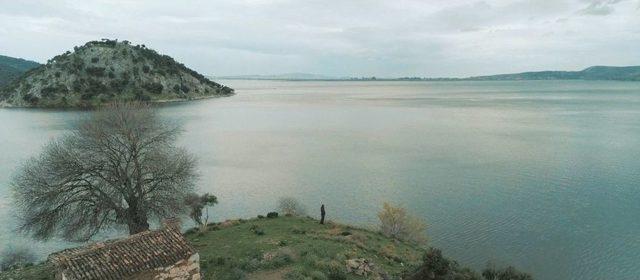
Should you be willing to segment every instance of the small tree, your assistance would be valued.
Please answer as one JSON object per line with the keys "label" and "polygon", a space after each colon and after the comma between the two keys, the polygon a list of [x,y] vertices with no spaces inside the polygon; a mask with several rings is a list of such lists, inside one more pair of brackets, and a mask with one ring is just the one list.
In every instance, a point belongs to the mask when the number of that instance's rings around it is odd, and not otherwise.
{"label": "small tree", "polygon": [[306,214],[306,210],[304,206],[296,199],[291,197],[284,197],[279,199],[278,203],[278,207],[279,211],[285,215],[296,216],[301,216]]}
{"label": "small tree", "polygon": [[59,233],[67,240],[86,240],[107,226],[119,224],[126,225],[131,235],[149,229],[148,218],[153,217],[161,218],[175,216],[184,212],[183,197],[193,190],[196,178],[194,157],[184,149],[176,147],[175,142],[180,132],[180,127],[161,120],[150,106],[138,103],[117,103],[93,113],[79,124],[73,132],[48,144],[41,155],[26,162],[14,177],[12,184],[14,199],[20,222],[20,229],[32,233],[36,238],[45,239]]}
{"label": "small tree", "polygon": [[[209,207],[211,207],[218,203],[217,197],[208,193],[202,195],[198,195],[194,193],[188,194],[185,199],[185,205],[190,209],[189,217],[199,226],[201,231],[206,231],[208,223],[209,217]],[[205,210],[204,221],[203,218],[203,208]]]}
{"label": "small tree", "polygon": [[28,248],[22,247],[15,248],[7,249],[3,254],[0,263],[0,270],[4,271],[27,266],[34,263],[36,260],[36,256]]}
{"label": "small tree", "polygon": [[422,219],[409,215],[404,208],[399,207],[395,207],[385,201],[382,210],[377,214],[380,221],[380,231],[386,236],[419,244],[425,244],[427,240],[425,234],[426,224]]}

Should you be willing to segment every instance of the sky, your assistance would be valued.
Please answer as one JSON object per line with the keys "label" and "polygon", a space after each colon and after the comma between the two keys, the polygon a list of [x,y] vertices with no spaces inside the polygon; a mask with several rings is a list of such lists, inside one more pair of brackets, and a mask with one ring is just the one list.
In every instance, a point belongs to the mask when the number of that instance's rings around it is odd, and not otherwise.
{"label": "sky", "polygon": [[227,1],[153,0],[110,1],[0,0],[0,54],[43,62],[56,55],[88,41],[104,38],[128,40],[135,44],[143,44],[171,57],[204,74],[216,76],[254,74],[311,73],[333,76],[422,77],[454,77],[542,70],[578,70],[594,65],[640,65],[640,0],[543,0],[483,1],[444,0],[440,1],[412,0],[377,1],[373,0],[232,0]]}

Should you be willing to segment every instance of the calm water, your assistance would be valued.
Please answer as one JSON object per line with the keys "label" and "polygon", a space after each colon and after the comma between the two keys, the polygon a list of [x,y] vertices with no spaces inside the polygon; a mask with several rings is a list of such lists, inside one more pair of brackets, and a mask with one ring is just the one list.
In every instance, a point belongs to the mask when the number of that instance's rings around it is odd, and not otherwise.
{"label": "calm water", "polygon": [[[223,81],[237,90],[237,96],[168,106],[160,110],[164,117],[183,121],[186,129],[181,142],[200,157],[201,189],[217,194],[222,202],[213,209],[218,219],[254,216],[273,209],[279,196],[294,195],[314,210],[324,203],[331,219],[363,225],[375,225],[377,211],[385,200],[399,204],[429,221],[430,242],[464,264],[479,268],[491,261],[498,264],[509,263],[534,274],[537,279],[638,279],[640,270],[640,83],[546,81],[542,82],[319,82]],[[47,253],[70,244],[57,241],[35,243],[10,232],[14,224],[7,185],[12,172],[25,159],[38,153],[44,143],[67,130],[82,113],[1,109],[0,117],[0,249],[23,243]]]}

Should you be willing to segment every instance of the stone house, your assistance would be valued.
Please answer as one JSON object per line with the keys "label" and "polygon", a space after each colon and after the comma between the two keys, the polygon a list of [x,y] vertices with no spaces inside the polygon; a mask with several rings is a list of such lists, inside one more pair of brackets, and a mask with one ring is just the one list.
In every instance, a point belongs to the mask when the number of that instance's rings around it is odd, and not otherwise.
{"label": "stone house", "polygon": [[112,279],[150,280],[157,279],[175,279],[196,280],[200,279],[199,255],[179,231],[178,227],[166,226],[159,230],[153,231],[147,231],[130,236],[126,238],[97,243],[83,247],[68,249],[50,255],[48,259],[55,268],[56,280],[74,280],[81,279],[85,280]]}

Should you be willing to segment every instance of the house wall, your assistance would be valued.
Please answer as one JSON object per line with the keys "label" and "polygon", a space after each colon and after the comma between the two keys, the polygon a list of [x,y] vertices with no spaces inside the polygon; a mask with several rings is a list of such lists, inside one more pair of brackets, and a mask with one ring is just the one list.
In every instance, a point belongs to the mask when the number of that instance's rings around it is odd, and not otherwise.
{"label": "house wall", "polygon": [[185,260],[181,260],[175,264],[164,268],[156,269],[157,274],[151,279],[158,280],[201,280],[200,274],[199,255],[200,254],[196,253]]}

